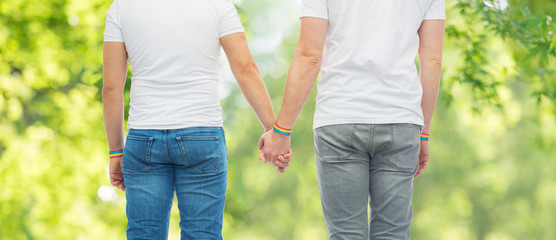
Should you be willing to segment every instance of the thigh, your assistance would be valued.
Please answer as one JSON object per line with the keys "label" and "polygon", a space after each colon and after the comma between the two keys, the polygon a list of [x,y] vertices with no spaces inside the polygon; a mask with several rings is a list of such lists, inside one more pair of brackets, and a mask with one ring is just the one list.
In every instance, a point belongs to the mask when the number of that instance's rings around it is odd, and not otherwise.
{"label": "thigh", "polygon": [[369,186],[371,213],[370,224],[370,239],[409,239],[410,235],[410,224],[412,217],[411,199],[413,190],[413,176],[418,167],[419,138],[420,128],[418,125],[406,124],[394,124],[390,125],[376,125],[374,132],[374,142],[378,147],[373,149],[374,155],[370,165],[370,181]]}
{"label": "thigh", "polygon": [[317,173],[323,211],[329,234],[329,239],[368,239],[368,226],[367,219],[369,164],[369,160],[367,155],[359,154],[352,145],[353,129],[353,125],[333,125],[319,128],[315,130],[315,146]]}
{"label": "thigh", "polygon": [[207,128],[200,132],[184,132],[178,136],[181,141],[179,147],[186,165],[175,170],[175,187],[178,200],[178,206],[180,213],[180,217],[181,239],[223,239],[221,234],[225,200],[227,181],[227,154],[224,133],[221,128]]}
{"label": "thigh", "polygon": [[126,186],[126,214],[128,219],[127,234],[128,239],[167,239],[169,217],[173,199],[174,189],[174,170],[172,166],[158,164],[156,158],[160,158],[158,151],[162,151],[158,132],[146,130],[134,130],[128,135],[125,146],[123,163],[124,183]]}

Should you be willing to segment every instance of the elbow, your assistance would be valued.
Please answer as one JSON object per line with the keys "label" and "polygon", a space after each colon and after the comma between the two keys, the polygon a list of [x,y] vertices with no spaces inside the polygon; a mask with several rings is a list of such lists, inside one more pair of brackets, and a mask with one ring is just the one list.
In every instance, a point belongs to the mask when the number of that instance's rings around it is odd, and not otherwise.
{"label": "elbow", "polygon": [[441,66],[442,64],[442,57],[443,55],[441,50],[437,51],[426,51],[422,49],[419,49],[419,60],[421,65],[424,65],[434,67]]}
{"label": "elbow", "polygon": [[318,57],[320,56],[311,56],[313,57],[308,57],[308,62],[311,67],[320,67],[321,65],[322,60],[322,56]]}
{"label": "elbow", "polygon": [[103,95],[108,94],[109,94],[115,91],[115,87],[111,86],[105,84],[104,86],[103,84],[102,93]]}
{"label": "elbow", "polygon": [[442,66],[442,58],[440,57],[436,58],[430,60],[430,64],[434,65],[435,66]]}
{"label": "elbow", "polygon": [[442,58],[441,56],[439,57],[435,57],[423,59],[420,60],[422,66],[437,68],[442,67]]}
{"label": "elbow", "polygon": [[105,84],[102,89],[102,98],[109,98],[113,96],[119,95],[123,93],[123,89],[122,89],[119,87],[107,85]]}
{"label": "elbow", "polygon": [[239,78],[243,78],[251,76],[254,74],[258,75],[258,68],[255,62],[253,61],[246,61],[238,66],[237,69],[237,76],[238,74]]}
{"label": "elbow", "polygon": [[323,56],[323,55],[322,51],[312,50],[305,50],[307,51],[302,51],[300,55],[301,55],[301,59],[303,59],[307,64],[309,66],[313,68],[320,68],[322,62]]}

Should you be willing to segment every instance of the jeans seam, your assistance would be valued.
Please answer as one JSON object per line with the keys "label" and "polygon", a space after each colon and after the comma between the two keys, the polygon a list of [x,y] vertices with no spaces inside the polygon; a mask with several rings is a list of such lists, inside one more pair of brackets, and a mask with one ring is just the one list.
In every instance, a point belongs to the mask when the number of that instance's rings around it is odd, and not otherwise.
{"label": "jeans seam", "polygon": [[372,150],[374,143],[374,130],[375,126],[376,125],[372,124],[370,126],[370,138],[369,145],[367,149],[368,149],[368,153],[369,151],[372,158],[372,155],[374,155]]}
{"label": "jeans seam", "polygon": [[122,171],[124,171],[128,173],[140,173],[145,172],[152,168],[152,165],[150,159],[151,149],[154,138],[152,137],[146,137],[144,138],[140,137],[128,136],[128,138],[129,138],[142,141],[147,141],[147,145],[145,157],[145,161],[147,165],[145,168],[136,171],[132,171],[128,169],[123,169],[122,167]]}
{"label": "jeans seam", "polygon": [[216,149],[218,153],[218,157],[216,169],[211,171],[201,171],[194,167],[192,167],[197,173],[202,174],[212,173],[216,173],[220,170],[221,154],[219,140],[218,136],[217,135],[216,141],[217,147]]}
{"label": "jeans seam", "polygon": [[177,142],[183,157],[182,156],[184,163],[184,167],[187,168],[189,164],[188,163],[187,159],[187,155],[182,143],[181,142],[181,137],[176,137],[176,142]]}
{"label": "jeans seam", "polygon": [[153,138],[151,137],[149,137],[149,140],[147,145],[147,149],[146,160],[149,167],[153,167],[152,166],[150,159],[151,149],[153,141]]}
{"label": "jeans seam", "polygon": [[[217,136],[215,136],[216,145],[217,145],[216,149],[218,152],[218,159],[216,164],[216,168],[215,170],[207,171],[202,171],[195,167],[191,166],[191,170],[192,169],[199,174],[203,174],[216,173],[220,170],[221,160],[220,142],[220,138]],[[190,167],[187,159],[187,155],[182,142],[182,137],[177,136],[179,137],[175,137],[181,152],[183,156],[185,169],[186,168]]]}
{"label": "jeans seam", "polygon": [[166,157],[168,162],[171,162],[171,160],[168,147],[168,139],[167,141],[168,131],[166,130],[164,130],[163,135],[163,145]]}
{"label": "jeans seam", "polygon": [[[396,140],[395,132],[394,129],[394,125],[390,125],[390,128],[392,136],[392,141],[386,154],[384,154],[384,159],[387,164],[399,170],[400,171],[414,170],[416,172],[414,168],[410,168],[401,166],[396,163],[391,161],[393,153],[394,154],[395,154],[393,150],[392,152],[392,146]],[[417,170],[418,168],[418,163],[417,165]]]}

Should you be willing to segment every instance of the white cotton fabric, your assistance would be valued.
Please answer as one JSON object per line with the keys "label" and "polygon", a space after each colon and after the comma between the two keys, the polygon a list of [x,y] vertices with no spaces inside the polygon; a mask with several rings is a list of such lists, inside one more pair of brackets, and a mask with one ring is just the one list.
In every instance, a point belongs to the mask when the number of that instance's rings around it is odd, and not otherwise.
{"label": "white cotton fabric", "polygon": [[317,102],[314,119],[314,128],[330,125],[356,123],[370,124],[403,123],[424,124],[421,106],[422,89],[414,60],[416,56],[419,44],[418,30],[423,20],[445,19],[445,0],[303,0],[301,17],[313,17],[327,19],[329,24],[325,44],[326,48],[321,69],[321,78],[318,84]]}
{"label": "white cotton fabric", "polygon": [[185,0],[115,0],[107,12],[104,42],[124,42],[131,66],[132,78],[128,124],[128,129],[176,129],[201,126],[214,127],[222,126],[222,116],[218,93],[218,61],[221,47],[220,38],[227,35],[244,31],[233,3],[229,0],[205,0],[201,1]]}

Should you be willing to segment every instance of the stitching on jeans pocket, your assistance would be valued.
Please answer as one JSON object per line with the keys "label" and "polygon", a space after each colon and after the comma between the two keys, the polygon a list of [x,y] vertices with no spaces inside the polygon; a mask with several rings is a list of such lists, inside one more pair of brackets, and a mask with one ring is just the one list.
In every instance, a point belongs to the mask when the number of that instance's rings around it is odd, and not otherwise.
{"label": "stitching on jeans pocket", "polygon": [[[321,159],[325,160],[338,159],[343,160],[349,158],[354,152],[352,144],[353,140],[354,125],[333,125],[331,126],[327,126],[315,129],[315,152]],[[338,137],[337,133],[345,134]]]}
{"label": "stitching on jeans pocket", "polygon": [[[411,171],[418,167],[418,160],[419,136],[420,126],[411,124],[413,125],[406,125],[392,126],[392,143],[389,151],[385,155],[385,160],[389,163],[394,167],[400,170],[405,171]],[[405,156],[399,156],[402,155],[407,155]]]}
{"label": "stitching on jeans pocket", "polygon": [[221,160],[221,152],[219,138],[218,136],[177,136],[176,140],[180,149],[185,166],[191,168],[199,174],[215,173],[220,170]]}
{"label": "stitching on jeans pocket", "polygon": [[128,135],[124,149],[123,163],[122,168],[122,172],[129,173],[135,173],[144,172],[148,170],[152,167],[150,160],[151,149],[154,138],[151,137],[141,136]]}

